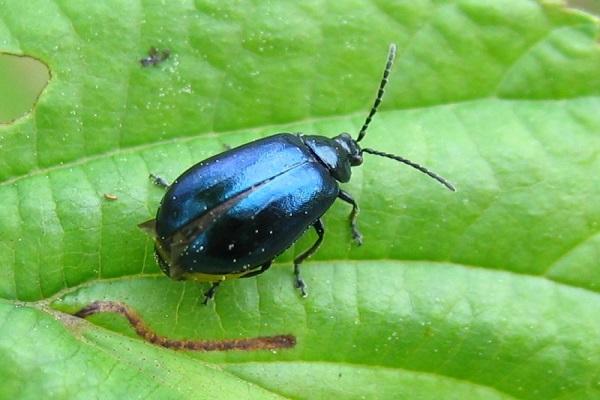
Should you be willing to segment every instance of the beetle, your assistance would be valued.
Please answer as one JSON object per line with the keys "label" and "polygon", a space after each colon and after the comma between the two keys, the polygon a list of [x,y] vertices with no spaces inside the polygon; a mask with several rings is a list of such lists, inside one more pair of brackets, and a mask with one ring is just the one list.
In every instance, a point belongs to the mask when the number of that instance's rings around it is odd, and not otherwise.
{"label": "beetle", "polygon": [[357,225],[359,206],[350,194],[339,187],[339,183],[349,182],[351,175],[351,167],[362,165],[364,153],[386,157],[406,164],[430,176],[454,192],[454,187],[446,180],[422,166],[399,156],[359,146],[382,99],[395,56],[396,46],[391,43],[384,71],[375,101],[355,141],[347,132],[333,138],[299,133],[278,133],[223,152],[198,163],[187,170],[170,185],[160,178],[151,175],[155,183],[167,189],[154,218],[138,225],[154,238],[156,259],[162,271],[175,280],[188,279],[212,283],[210,289],[204,293],[204,305],[213,297],[218,286],[223,280],[255,276],[268,270],[275,258],[293,244],[310,226],[317,232],[317,239],[314,244],[294,259],[295,286],[305,298],[307,287],[300,274],[300,265],[318,249],[324,237],[323,215],[337,198],[351,205],[350,226],[353,238],[359,246],[363,241]]}

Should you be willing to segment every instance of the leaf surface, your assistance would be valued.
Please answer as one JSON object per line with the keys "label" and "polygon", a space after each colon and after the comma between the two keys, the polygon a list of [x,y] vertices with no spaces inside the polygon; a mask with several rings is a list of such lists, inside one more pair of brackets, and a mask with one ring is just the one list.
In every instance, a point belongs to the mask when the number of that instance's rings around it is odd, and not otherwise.
{"label": "leaf surface", "polygon": [[[588,399],[600,396],[600,151],[600,54],[597,19],[550,2],[503,0],[492,3],[477,0],[397,2],[386,1],[245,3],[213,2],[123,2],[13,1],[0,1],[0,52],[33,56],[49,66],[52,78],[31,114],[0,128],[0,375],[8,377],[0,389],[0,398],[124,398],[134,393],[143,398],[366,398]],[[326,134],[357,133],[371,104],[390,41],[398,44],[399,53],[383,105],[362,145],[408,157],[442,174],[459,188],[451,194],[429,178],[390,160],[368,155],[345,187],[361,205],[360,226],[366,242],[359,249],[350,242],[347,204],[335,204],[325,217],[326,237],[322,248],[302,269],[311,294],[301,300],[292,286],[291,259],[316,239],[311,231],[279,259],[271,271],[254,279],[226,282],[210,307],[201,307],[202,284],[169,281],[155,265],[151,241],[136,226],[154,215],[163,192],[146,178],[152,172],[171,181],[193,164],[224,149],[281,131]],[[70,315],[98,299],[128,303],[156,333],[174,339],[216,339],[291,334],[298,339],[292,350],[207,353],[166,350],[141,340],[120,314],[96,314],[85,320]],[[151,47],[170,50],[171,57],[156,66],[144,68],[139,63]]]}

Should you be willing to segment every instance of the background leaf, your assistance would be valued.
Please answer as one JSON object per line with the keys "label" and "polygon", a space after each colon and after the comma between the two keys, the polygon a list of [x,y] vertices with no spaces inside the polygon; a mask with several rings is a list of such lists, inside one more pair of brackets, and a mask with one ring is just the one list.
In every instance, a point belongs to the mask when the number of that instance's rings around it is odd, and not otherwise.
{"label": "background leaf", "polygon": [[[359,0],[346,2],[177,2],[165,6],[157,2],[0,1],[0,52],[33,56],[48,65],[52,76],[33,113],[0,129],[0,374],[6,378],[0,389],[0,398],[119,398],[135,396],[146,398],[387,398],[580,399],[600,397],[600,232],[600,115],[599,20],[551,2],[503,0],[490,3],[477,0],[397,2]],[[390,41],[398,43],[399,53],[384,104],[365,141],[367,146],[404,155],[446,176],[460,191],[453,194],[418,173],[385,159],[370,156],[345,187],[362,204],[360,223],[366,242],[360,249],[351,245],[346,204],[336,204],[326,216],[327,235],[322,248],[303,269],[311,296],[302,301],[292,287],[291,259],[315,239],[310,233],[280,258],[273,270],[255,279],[226,282],[210,307],[201,307],[202,285],[169,280],[160,273],[152,257],[152,243],[135,226],[153,215],[163,193],[146,179],[150,171],[171,180],[199,160],[233,146],[281,131],[333,134],[357,131],[370,107]],[[140,340],[120,315],[94,315],[87,321],[69,315],[93,301],[114,299],[131,305],[157,333],[173,338],[230,338],[289,333],[298,337],[295,349],[270,352],[189,353],[162,349]],[[158,67],[142,68],[139,63],[152,46],[171,51],[172,56]]]}

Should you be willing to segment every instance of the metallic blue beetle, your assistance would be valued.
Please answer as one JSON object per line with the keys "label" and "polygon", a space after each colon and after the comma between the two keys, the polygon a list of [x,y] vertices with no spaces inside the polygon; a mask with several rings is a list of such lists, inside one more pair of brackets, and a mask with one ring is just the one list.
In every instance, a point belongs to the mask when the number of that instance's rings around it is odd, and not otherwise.
{"label": "metallic blue beetle", "polygon": [[286,250],[312,225],[319,237],[314,244],[294,260],[295,285],[306,297],[306,286],[300,275],[299,265],[315,252],[323,240],[324,229],[321,217],[338,198],[352,205],[350,220],[353,238],[359,245],[363,242],[356,223],[359,207],[351,195],[339,188],[338,182],[349,182],[352,168],[363,163],[362,153],[368,153],[390,158],[407,164],[434,178],[453,191],[453,186],[442,178],[419,165],[398,156],[360,147],[358,143],[364,138],[367,128],[381,101],[395,55],[396,47],[392,43],[376,99],[356,140],[345,132],[332,139],[321,136],[283,133],[257,140],[214,156],[191,167],[170,185],[153,175],[155,183],[168,188],[155,218],[138,225],[154,238],[156,258],[164,273],[174,279],[190,279],[213,283],[205,295],[204,303],[214,296],[215,291],[222,280],[254,276],[266,272],[274,258]]}

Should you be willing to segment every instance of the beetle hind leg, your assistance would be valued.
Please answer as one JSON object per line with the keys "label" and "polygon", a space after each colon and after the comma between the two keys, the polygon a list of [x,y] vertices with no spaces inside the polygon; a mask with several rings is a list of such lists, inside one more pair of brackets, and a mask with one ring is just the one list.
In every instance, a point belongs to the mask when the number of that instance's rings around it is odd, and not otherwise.
{"label": "beetle hind leg", "polygon": [[358,246],[362,245],[363,241],[363,236],[360,232],[358,228],[357,219],[359,212],[359,207],[357,203],[351,195],[347,192],[340,190],[338,196],[342,200],[352,205],[352,210],[350,216],[350,222],[352,233],[353,240],[355,241]]}
{"label": "beetle hind leg", "polygon": [[320,245],[323,239],[325,230],[321,219],[319,218],[313,225],[318,237],[315,243],[307,250],[294,259],[294,265],[295,287],[300,290],[302,297],[307,297],[306,285],[304,281],[301,277],[299,268],[302,262],[309,257],[314,254]]}

